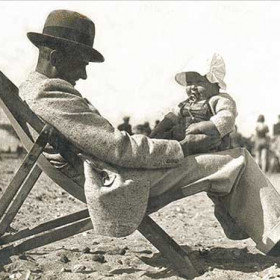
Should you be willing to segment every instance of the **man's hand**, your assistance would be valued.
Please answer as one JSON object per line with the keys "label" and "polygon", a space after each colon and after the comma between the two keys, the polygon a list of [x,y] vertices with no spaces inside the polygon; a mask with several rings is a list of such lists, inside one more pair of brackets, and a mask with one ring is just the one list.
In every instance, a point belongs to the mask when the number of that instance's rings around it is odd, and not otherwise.
{"label": "man's hand", "polygon": [[205,134],[211,136],[219,136],[220,134],[215,125],[212,121],[201,121],[203,122],[194,123],[189,126],[186,130],[186,135],[193,134]]}
{"label": "man's hand", "polygon": [[206,152],[209,152],[210,150],[215,148],[221,144],[221,139],[219,135],[213,136],[211,136],[203,134],[189,134],[191,135],[187,135],[180,143],[185,157],[189,155],[194,154]]}

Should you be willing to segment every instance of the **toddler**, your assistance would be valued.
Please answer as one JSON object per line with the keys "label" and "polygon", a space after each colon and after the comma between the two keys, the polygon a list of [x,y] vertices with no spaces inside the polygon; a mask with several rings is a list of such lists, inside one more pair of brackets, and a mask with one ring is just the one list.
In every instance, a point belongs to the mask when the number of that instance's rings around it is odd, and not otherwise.
{"label": "toddler", "polygon": [[215,53],[210,62],[207,63],[206,70],[200,70],[194,69],[179,73],[175,76],[175,80],[181,85],[186,87],[187,99],[179,104],[173,111],[168,113],[164,118],[154,129],[149,136],[152,138],[171,139],[180,141],[184,139],[187,134],[205,134],[210,135],[215,133],[219,133],[222,139],[222,143],[218,150],[228,149],[230,145],[229,134],[234,128],[236,115],[237,115],[235,102],[229,94],[219,91],[226,89],[226,85],[223,80],[225,75],[225,65],[221,56]]}

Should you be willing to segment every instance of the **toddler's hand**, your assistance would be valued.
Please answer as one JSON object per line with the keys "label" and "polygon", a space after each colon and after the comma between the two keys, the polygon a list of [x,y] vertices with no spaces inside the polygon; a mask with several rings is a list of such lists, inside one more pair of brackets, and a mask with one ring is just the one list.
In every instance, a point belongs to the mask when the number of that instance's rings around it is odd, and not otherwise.
{"label": "toddler's hand", "polygon": [[194,123],[189,126],[186,130],[186,135],[195,134],[203,134],[211,136],[219,136],[220,134],[216,127],[212,121],[201,121],[203,122]]}

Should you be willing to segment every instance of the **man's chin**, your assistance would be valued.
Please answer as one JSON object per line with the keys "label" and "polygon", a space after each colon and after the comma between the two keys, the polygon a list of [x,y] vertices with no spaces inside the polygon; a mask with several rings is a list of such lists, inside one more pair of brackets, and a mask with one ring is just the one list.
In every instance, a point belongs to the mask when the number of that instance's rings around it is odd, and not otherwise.
{"label": "man's chin", "polygon": [[76,81],[71,80],[63,78],[60,78],[66,81],[72,85],[73,86],[77,85],[76,84]]}
{"label": "man's chin", "polygon": [[76,85],[76,81],[68,81],[71,85],[75,86]]}

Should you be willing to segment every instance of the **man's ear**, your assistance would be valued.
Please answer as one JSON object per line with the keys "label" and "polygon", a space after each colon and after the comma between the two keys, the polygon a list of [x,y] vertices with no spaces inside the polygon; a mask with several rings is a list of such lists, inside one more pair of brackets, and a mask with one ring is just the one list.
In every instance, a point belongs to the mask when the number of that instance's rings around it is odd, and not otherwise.
{"label": "man's ear", "polygon": [[61,52],[57,51],[58,50],[54,50],[52,51],[51,51],[49,59],[52,66],[54,66],[54,67],[58,65],[58,63],[62,60],[62,56]]}

